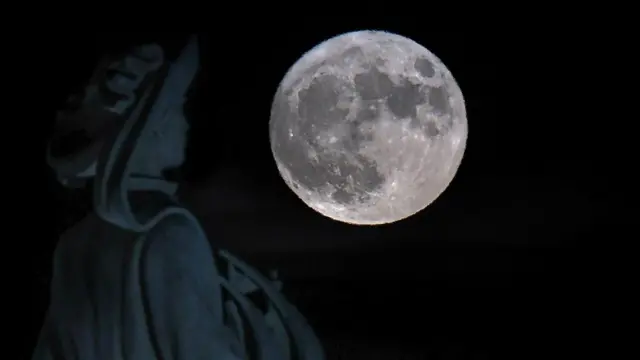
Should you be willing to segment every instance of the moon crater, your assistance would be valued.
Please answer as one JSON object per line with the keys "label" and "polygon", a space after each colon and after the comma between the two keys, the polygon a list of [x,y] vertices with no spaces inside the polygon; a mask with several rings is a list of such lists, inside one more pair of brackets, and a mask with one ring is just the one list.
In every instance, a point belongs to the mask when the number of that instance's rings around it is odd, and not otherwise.
{"label": "moon crater", "polygon": [[345,34],[326,41],[310,51],[294,64],[282,81],[273,100],[270,124],[270,137],[273,154],[282,177],[292,190],[309,206],[324,215],[340,221],[357,224],[376,224],[392,222],[407,217],[429,205],[450,183],[460,163],[465,147],[467,132],[466,115],[462,93],[447,68],[428,50],[409,39],[389,33],[367,31]]}

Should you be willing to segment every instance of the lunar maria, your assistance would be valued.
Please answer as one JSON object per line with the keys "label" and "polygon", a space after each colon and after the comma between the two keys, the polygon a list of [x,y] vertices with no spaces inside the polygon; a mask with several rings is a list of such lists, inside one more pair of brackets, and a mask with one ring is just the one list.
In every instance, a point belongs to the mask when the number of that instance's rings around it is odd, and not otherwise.
{"label": "lunar maria", "polygon": [[447,67],[431,52],[412,40],[392,33],[376,31],[361,31],[343,34],[325,41],[304,54],[289,70],[281,82],[273,101],[269,126],[272,152],[280,173],[286,183],[299,198],[319,213],[342,222],[366,225],[389,223],[409,217],[431,204],[450,184],[461,163],[467,140],[468,128],[464,99],[461,90]]}

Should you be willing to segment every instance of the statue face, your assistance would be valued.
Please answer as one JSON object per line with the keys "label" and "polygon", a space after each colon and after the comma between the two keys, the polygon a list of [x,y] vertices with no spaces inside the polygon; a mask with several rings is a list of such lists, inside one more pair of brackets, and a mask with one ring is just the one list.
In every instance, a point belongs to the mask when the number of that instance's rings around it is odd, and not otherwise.
{"label": "statue face", "polygon": [[163,119],[148,129],[137,140],[136,147],[131,159],[132,172],[138,174],[155,177],[162,177],[162,172],[167,169],[177,168],[181,166],[185,157],[185,151],[187,139],[188,124],[181,107],[179,107],[167,113]]}

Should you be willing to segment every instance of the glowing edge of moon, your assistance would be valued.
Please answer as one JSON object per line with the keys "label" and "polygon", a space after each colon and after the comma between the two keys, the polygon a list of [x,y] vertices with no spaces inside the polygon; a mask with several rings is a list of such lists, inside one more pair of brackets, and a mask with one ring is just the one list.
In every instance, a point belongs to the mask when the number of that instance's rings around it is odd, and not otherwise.
{"label": "glowing edge of moon", "polygon": [[[407,78],[407,74],[416,75],[417,71],[413,67],[413,61],[419,57],[429,60],[440,77],[436,77],[435,82],[419,78],[420,83],[433,87],[445,85],[448,92],[450,105],[454,111],[458,112],[453,124],[456,129],[452,128],[447,136],[453,136],[451,140],[455,148],[449,162],[446,165],[447,171],[442,172],[446,177],[429,196],[429,200],[418,206],[402,211],[407,207],[395,206],[388,201],[399,187],[399,179],[406,178],[395,172],[385,174],[386,181],[382,189],[374,193],[376,201],[372,204],[368,204],[367,208],[378,207],[373,214],[377,218],[363,217],[365,204],[340,204],[319,198],[319,194],[305,188],[294,180],[290,171],[280,160],[272,148],[274,159],[281,175],[292,191],[308,206],[321,214],[334,220],[355,225],[377,225],[395,222],[409,217],[423,210],[437,199],[449,186],[458,171],[465,151],[468,129],[464,100],[461,90],[450,72],[440,59],[423,46],[410,39],[392,33],[376,31],[357,31],[336,36],[322,42],[304,54],[287,72],[279,86],[276,96],[284,96],[285,90],[290,90],[296,81],[306,78],[301,75],[307,75],[306,86],[318,75],[319,69],[313,74],[306,74],[309,70],[325,61],[332,56],[338,55],[350,48],[357,47],[366,52],[375,46],[379,56],[380,47],[382,43],[392,47],[391,51],[395,54],[405,54],[404,58],[399,56],[389,57],[391,64],[387,63],[384,68],[387,75],[396,75]],[[299,84],[296,93],[306,84]],[[348,216],[355,213],[360,216]]]}

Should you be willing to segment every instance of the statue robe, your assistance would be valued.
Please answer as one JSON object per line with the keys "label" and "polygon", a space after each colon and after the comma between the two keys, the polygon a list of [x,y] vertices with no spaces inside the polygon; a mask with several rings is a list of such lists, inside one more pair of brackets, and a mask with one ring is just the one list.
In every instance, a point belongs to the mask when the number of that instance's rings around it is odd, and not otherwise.
{"label": "statue robe", "polygon": [[229,328],[223,325],[222,302],[215,260],[211,247],[198,226],[193,226],[190,219],[177,215],[171,215],[163,219],[146,233],[135,233],[105,222],[95,214],[91,214],[64,234],[55,252],[50,306],[33,359],[38,360],[60,359],[69,360],[141,360],[145,359],[184,360],[241,359],[242,355],[237,339]]}

